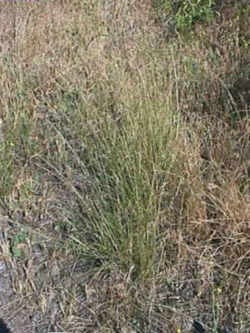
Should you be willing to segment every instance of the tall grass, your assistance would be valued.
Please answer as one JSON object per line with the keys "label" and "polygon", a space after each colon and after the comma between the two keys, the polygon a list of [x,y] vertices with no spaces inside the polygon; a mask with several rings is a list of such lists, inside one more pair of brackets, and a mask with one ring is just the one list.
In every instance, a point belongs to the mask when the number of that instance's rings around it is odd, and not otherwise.
{"label": "tall grass", "polygon": [[156,252],[156,243],[159,232],[158,221],[160,213],[160,204],[161,187],[168,177],[168,173],[172,166],[171,148],[170,143],[177,130],[173,124],[171,110],[161,104],[156,94],[154,102],[146,96],[142,100],[134,101],[127,110],[123,110],[118,120],[112,119],[109,114],[105,115],[101,122],[98,132],[86,141],[86,154],[88,158],[87,168],[94,173],[95,177],[93,192],[92,212],[90,218],[86,223],[87,237],[94,238],[89,250],[98,257],[116,262],[127,270],[132,267],[136,275],[147,275],[153,268]]}

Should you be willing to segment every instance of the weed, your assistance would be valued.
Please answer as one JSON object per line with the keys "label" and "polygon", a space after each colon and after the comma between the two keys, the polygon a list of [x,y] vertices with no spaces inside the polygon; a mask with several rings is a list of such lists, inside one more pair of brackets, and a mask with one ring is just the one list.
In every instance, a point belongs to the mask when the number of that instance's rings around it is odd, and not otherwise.
{"label": "weed", "polygon": [[210,22],[213,17],[214,13],[213,8],[214,4],[214,0],[199,0],[177,1],[161,0],[159,1],[155,1],[155,5],[159,12],[159,15],[166,15],[171,22],[175,25],[178,30],[183,32],[192,28],[195,23],[206,22]]}

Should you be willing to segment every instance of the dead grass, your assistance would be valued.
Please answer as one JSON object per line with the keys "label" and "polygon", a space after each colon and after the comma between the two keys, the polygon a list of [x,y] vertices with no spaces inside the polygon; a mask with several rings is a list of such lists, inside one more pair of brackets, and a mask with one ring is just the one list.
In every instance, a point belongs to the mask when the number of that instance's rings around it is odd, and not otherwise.
{"label": "dead grass", "polygon": [[113,4],[109,1],[57,1],[2,2],[0,14],[0,73],[0,115],[2,119],[0,149],[0,213],[5,222],[1,242],[1,256],[7,265],[10,278],[8,301],[0,304],[0,315],[15,332],[41,332],[56,331],[79,332],[189,332],[194,319],[200,321],[208,332],[218,332],[224,326],[231,332],[248,332],[250,327],[249,288],[249,234],[250,228],[249,153],[249,39],[247,27],[242,22],[248,20],[249,8],[225,10],[209,25],[196,25],[192,35],[165,39],[156,24],[150,2],[122,1]]}

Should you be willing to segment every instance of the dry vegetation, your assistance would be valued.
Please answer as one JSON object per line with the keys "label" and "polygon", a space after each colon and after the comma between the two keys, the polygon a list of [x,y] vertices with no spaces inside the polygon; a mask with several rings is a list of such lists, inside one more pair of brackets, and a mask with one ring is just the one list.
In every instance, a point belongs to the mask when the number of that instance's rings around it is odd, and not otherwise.
{"label": "dry vegetation", "polygon": [[222,9],[211,24],[196,24],[191,35],[167,35],[149,1],[98,1],[94,0],[50,1],[2,1],[0,7],[0,115],[2,119],[0,138],[0,197],[1,265],[10,278],[0,281],[0,315],[16,333],[60,331],[75,332],[119,332],[124,333],[189,332],[194,319],[199,321],[208,332],[219,332],[223,326],[229,332],[250,333],[250,246],[250,181],[250,127],[249,6],[235,8],[230,5]]}

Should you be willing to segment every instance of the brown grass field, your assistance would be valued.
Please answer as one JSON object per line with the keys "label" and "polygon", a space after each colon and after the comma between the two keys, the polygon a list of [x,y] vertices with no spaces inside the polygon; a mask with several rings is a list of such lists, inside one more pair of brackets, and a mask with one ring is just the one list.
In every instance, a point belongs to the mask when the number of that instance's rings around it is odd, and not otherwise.
{"label": "brown grass field", "polygon": [[178,333],[199,332],[191,328],[194,320],[200,323],[206,332],[250,333],[250,36],[249,29],[250,5],[246,2],[219,2],[211,21],[193,23],[191,30],[181,31],[169,25],[160,5],[169,1],[145,0],[72,0],[14,1],[0,0],[0,280],[0,316],[14,333],[72,332],[77,333]]}

